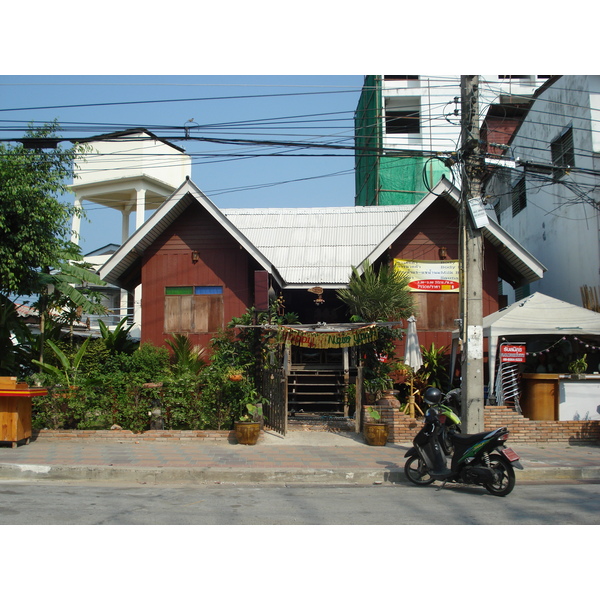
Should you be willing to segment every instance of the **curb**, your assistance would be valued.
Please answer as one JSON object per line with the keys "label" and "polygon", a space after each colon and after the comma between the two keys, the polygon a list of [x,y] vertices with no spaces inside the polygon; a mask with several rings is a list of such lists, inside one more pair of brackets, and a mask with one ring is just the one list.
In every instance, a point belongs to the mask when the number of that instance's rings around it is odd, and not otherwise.
{"label": "curb", "polygon": [[[12,481],[113,482],[147,484],[216,484],[225,483],[248,484],[308,484],[367,485],[408,483],[402,468],[378,469],[333,470],[329,469],[272,469],[202,468],[192,469],[186,468],[87,466],[62,466],[5,464],[0,464],[0,481]],[[585,481],[600,480],[600,467],[539,467],[516,471],[517,482],[532,481],[555,481],[576,480]]]}
{"label": "curb", "polygon": [[528,469],[525,467],[525,471],[515,470],[517,482],[522,481],[550,481],[573,480],[579,480],[583,481],[600,480],[600,467],[541,467]]}
{"label": "curb", "polygon": [[358,484],[397,483],[404,479],[403,468],[381,470],[377,469],[340,470],[322,469],[285,469],[223,468],[216,467],[191,469],[185,468],[76,466],[63,466],[0,464],[0,481],[55,481],[120,482],[161,484],[176,483],[201,484],[228,483],[250,483],[283,484],[303,483],[310,484]]}

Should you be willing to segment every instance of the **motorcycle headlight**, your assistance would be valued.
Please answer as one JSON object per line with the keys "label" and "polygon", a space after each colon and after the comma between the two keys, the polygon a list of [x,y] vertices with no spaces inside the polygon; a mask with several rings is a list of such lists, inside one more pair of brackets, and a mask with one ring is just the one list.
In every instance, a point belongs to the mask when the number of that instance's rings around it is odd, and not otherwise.
{"label": "motorcycle headlight", "polygon": [[428,408],[425,414],[425,420],[429,422],[433,422],[438,420],[438,414],[437,410],[433,408]]}

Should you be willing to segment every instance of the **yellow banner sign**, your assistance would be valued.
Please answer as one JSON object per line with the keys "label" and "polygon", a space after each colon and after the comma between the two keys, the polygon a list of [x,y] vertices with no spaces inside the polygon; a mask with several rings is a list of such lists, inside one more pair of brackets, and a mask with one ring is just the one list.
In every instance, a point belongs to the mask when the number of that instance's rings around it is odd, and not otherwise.
{"label": "yellow banner sign", "polygon": [[283,337],[283,341],[290,344],[301,347],[323,349],[349,347],[361,345],[375,341],[378,337],[378,332],[376,326],[370,325],[352,330],[342,331],[320,332],[300,330],[289,327],[282,327]]}
{"label": "yellow banner sign", "polygon": [[395,268],[409,275],[410,279],[408,286],[411,291],[420,292],[459,292],[459,261],[455,260],[433,261],[429,261],[394,259]]}

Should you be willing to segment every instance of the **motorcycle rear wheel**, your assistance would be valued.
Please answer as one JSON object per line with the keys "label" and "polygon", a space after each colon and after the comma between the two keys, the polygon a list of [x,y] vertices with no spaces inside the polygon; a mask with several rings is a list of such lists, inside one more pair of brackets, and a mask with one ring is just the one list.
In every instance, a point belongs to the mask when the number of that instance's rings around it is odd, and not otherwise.
{"label": "motorcycle rear wheel", "polygon": [[409,481],[415,485],[424,486],[432,484],[435,480],[430,474],[425,464],[419,456],[411,456],[406,462],[404,466],[404,472]]}
{"label": "motorcycle rear wheel", "polygon": [[498,482],[485,484],[485,488],[493,495],[498,496],[507,496],[513,489],[516,482],[516,478],[514,470],[509,461],[500,455],[495,454],[490,456],[490,466],[498,474]]}

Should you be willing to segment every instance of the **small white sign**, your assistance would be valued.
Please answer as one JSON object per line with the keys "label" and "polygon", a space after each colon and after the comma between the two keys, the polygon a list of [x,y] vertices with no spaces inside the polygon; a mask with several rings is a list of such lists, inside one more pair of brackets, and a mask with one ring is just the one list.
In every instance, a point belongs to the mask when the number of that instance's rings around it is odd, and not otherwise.
{"label": "small white sign", "polygon": [[488,225],[489,221],[481,197],[476,197],[468,200],[468,204],[470,212],[472,218],[476,228],[481,228]]}
{"label": "small white sign", "polygon": [[472,360],[483,359],[483,330],[482,326],[474,326],[467,326],[467,359]]}

